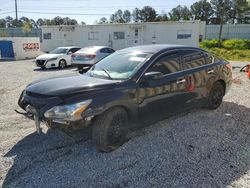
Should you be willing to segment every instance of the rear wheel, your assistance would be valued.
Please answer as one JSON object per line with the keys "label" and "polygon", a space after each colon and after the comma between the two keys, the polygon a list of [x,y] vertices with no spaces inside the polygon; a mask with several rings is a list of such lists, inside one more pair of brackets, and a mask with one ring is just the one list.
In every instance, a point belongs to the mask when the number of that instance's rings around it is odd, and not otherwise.
{"label": "rear wheel", "polygon": [[213,85],[208,98],[207,108],[213,110],[218,108],[221,104],[225,93],[225,89],[222,83],[220,82],[215,82],[214,85]]}
{"label": "rear wheel", "polygon": [[59,61],[59,68],[62,69],[66,68],[67,64],[65,60],[63,59]]}
{"label": "rear wheel", "polygon": [[92,138],[96,145],[97,149],[101,151],[108,152],[112,151],[116,149],[120,146],[126,141],[126,137],[128,130],[128,120],[127,113],[124,109],[120,107],[116,107],[103,113],[103,114],[98,117],[94,123],[92,131]]}

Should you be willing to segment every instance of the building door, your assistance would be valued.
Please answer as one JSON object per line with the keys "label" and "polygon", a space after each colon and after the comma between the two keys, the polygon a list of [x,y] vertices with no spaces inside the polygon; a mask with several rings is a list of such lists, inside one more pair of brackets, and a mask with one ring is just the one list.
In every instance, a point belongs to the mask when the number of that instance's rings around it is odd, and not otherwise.
{"label": "building door", "polygon": [[14,53],[12,41],[0,41],[0,59],[4,60],[12,59],[16,58],[14,56]]}

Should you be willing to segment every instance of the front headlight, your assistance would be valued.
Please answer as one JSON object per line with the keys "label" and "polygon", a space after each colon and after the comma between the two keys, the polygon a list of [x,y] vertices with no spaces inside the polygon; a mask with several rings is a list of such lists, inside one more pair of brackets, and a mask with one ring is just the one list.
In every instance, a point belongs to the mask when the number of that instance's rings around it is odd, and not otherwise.
{"label": "front headlight", "polygon": [[58,60],[57,59],[57,57],[49,59],[48,58],[47,62],[52,61]]}
{"label": "front headlight", "polygon": [[56,106],[52,108],[45,112],[44,116],[49,119],[59,120],[72,121],[76,121],[82,119],[82,117],[81,115],[87,108],[92,101],[93,100],[89,99],[78,103],[61,106]]}

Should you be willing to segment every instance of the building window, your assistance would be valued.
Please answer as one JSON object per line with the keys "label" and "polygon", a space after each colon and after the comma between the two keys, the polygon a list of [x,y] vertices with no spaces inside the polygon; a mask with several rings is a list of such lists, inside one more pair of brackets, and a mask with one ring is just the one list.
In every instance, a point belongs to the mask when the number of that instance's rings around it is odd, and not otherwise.
{"label": "building window", "polygon": [[190,30],[178,30],[177,33],[177,39],[187,39],[192,37],[192,31]]}
{"label": "building window", "polygon": [[139,32],[138,28],[137,30],[136,28],[134,35],[135,33],[134,37],[135,35],[135,38],[138,38]]}
{"label": "building window", "polygon": [[96,32],[89,32],[88,35],[88,40],[98,40],[98,34],[100,33]]}
{"label": "building window", "polygon": [[43,33],[43,39],[51,39],[51,33]]}
{"label": "building window", "polygon": [[125,32],[114,32],[114,39],[116,40],[125,39]]}

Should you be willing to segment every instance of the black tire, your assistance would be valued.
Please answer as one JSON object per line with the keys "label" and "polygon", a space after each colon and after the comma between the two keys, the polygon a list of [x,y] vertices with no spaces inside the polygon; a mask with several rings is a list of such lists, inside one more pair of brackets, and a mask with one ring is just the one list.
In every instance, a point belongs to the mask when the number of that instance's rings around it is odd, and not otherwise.
{"label": "black tire", "polygon": [[126,137],[128,132],[128,118],[127,113],[124,109],[120,107],[116,107],[109,110],[105,112],[98,117],[97,118],[94,123],[92,131],[92,138],[96,146],[99,151],[108,152],[110,152],[116,149],[120,146],[126,141]]}
{"label": "black tire", "polygon": [[218,82],[215,82],[211,89],[208,99],[207,106],[208,109],[213,110],[218,108],[221,104],[222,103],[225,92],[225,89],[222,83],[217,81]]}
{"label": "black tire", "polygon": [[62,69],[66,68],[67,66],[67,64],[65,60],[63,59],[62,58],[59,62],[59,68]]}

